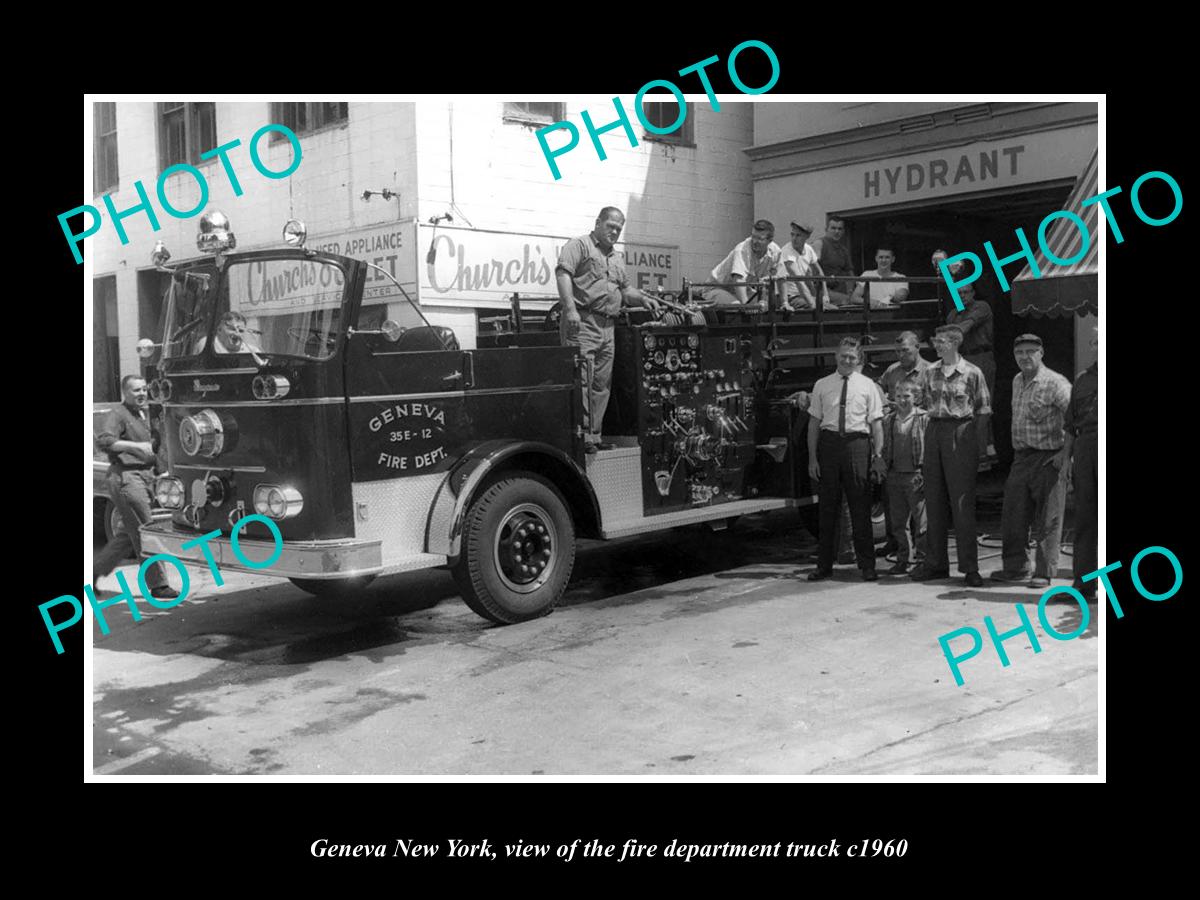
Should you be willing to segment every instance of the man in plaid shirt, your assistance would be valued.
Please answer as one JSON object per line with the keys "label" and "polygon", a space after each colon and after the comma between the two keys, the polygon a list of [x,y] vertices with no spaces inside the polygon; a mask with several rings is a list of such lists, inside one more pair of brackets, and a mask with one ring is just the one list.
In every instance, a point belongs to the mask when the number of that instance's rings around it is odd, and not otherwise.
{"label": "man in plaid shirt", "polygon": [[[1015,455],[1005,487],[1002,518],[1003,568],[991,574],[991,580],[1008,583],[1029,581],[1027,586],[1042,589],[1049,587],[1057,572],[1065,498],[1066,444],[1064,425],[1071,394],[1071,385],[1065,377],[1042,364],[1043,342],[1036,334],[1022,334],[1015,339],[1014,352],[1021,371],[1014,377],[1012,394],[1013,400],[1012,438]],[[1027,547],[1031,529],[1036,545],[1035,562],[1031,576]]]}
{"label": "man in plaid shirt", "polygon": [[978,569],[978,553],[975,517],[975,496],[980,434],[985,434],[992,411],[990,395],[983,372],[958,354],[964,333],[958,325],[938,326],[932,341],[941,361],[932,365],[921,374],[923,394],[921,405],[929,414],[929,424],[925,437],[924,482],[928,523],[928,548],[926,558],[909,575],[918,581],[949,577],[948,536],[951,521],[955,528],[958,566],[968,587],[981,587],[983,582]]}

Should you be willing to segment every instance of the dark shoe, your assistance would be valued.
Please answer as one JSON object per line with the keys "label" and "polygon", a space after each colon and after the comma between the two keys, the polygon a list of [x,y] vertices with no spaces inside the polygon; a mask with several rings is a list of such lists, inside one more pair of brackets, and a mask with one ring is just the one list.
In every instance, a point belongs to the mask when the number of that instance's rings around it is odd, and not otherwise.
{"label": "dark shoe", "polygon": [[890,554],[898,552],[900,546],[894,541],[887,541],[882,548],[877,548],[875,552],[876,557],[885,557]]}
{"label": "dark shoe", "polygon": [[910,578],[915,581],[920,581],[949,578],[949,570],[939,570],[935,571],[930,569],[923,564],[918,564],[910,574]]}
{"label": "dark shoe", "polygon": [[1097,603],[1097,588],[1095,582],[1084,584],[1077,581],[1072,584],[1073,588],[1083,596],[1088,603]]}
{"label": "dark shoe", "polygon": [[906,574],[908,570],[908,564],[905,562],[897,562],[894,566],[887,571],[888,575],[900,576]]}
{"label": "dark shoe", "polygon": [[1031,575],[1030,571],[1022,572],[1012,572],[1002,569],[994,571],[989,574],[989,580],[1004,583],[1023,583],[1028,581]]}
{"label": "dark shoe", "polygon": [[979,572],[975,571],[966,573],[965,578],[965,582],[968,587],[978,588],[983,586],[984,582]]}
{"label": "dark shoe", "polygon": [[597,453],[597,445],[593,443],[586,443],[585,446],[585,453],[590,455]]}
{"label": "dark shoe", "polygon": [[605,451],[614,449],[616,445],[609,442],[598,442],[594,445],[597,450],[603,450]]}
{"label": "dark shoe", "polygon": [[165,600],[175,599],[179,597],[179,592],[171,587],[166,585],[151,588],[150,593],[154,599]]}
{"label": "dark shoe", "polygon": [[808,574],[807,580],[812,582],[824,580],[830,578],[832,574],[832,570],[823,570],[818,568]]}
{"label": "dark shoe", "polygon": [[1035,576],[1028,581],[1028,587],[1043,590],[1049,588],[1051,584],[1051,579],[1047,577]]}
{"label": "dark shoe", "polygon": [[857,560],[855,553],[852,551],[838,554],[836,562],[840,565],[847,565],[855,563]]}
{"label": "dark shoe", "polygon": [[862,579],[866,582],[872,582],[878,580],[877,572],[874,569],[862,570]]}

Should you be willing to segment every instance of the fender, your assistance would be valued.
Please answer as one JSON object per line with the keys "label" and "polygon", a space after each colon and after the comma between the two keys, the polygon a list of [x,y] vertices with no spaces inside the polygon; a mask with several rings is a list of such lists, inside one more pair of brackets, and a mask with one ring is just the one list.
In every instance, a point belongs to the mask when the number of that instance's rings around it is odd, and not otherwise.
{"label": "fender", "polygon": [[[468,506],[485,479],[506,461],[518,455],[530,454],[543,457],[570,472],[585,496],[594,520],[598,524],[600,520],[599,504],[593,488],[583,469],[562,450],[542,442],[498,439],[482,443],[474,447],[450,470],[440,485],[431,506],[426,529],[426,552],[456,558],[460,555],[463,522]],[[573,506],[568,496],[568,505]]]}

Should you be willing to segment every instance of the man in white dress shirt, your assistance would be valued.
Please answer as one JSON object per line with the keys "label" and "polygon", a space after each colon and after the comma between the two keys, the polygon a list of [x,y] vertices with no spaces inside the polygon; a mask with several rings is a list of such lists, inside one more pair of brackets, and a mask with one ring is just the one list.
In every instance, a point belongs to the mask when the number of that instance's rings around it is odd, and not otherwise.
{"label": "man in white dress shirt", "polygon": [[870,513],[871,499],[870,468],[882,471],[883,435],[881,421],[883,416],[881,391],[873,381],[856,370],[861,358],[859,343],[855,338],[844,338],[838,348],[836,372],[819,380],[812,391],[809,409],[808,441],[810,478],[818,482],[820,529],[817,568],[807,576],[809,581],[819,581],[831,576],[835,557],[835,533],[843,492],[849,506],[855,552],[864,581],[873,581],[877,579]]}

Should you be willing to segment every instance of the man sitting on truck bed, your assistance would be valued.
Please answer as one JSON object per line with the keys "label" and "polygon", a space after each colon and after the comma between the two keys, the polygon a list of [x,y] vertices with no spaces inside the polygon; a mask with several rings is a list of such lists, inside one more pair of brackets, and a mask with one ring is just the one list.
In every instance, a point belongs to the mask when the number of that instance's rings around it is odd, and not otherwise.
{"label": "man sitting on truck bed", "polygon": [[[710,281],[718,283],[743,282],[760,282],[776,274],[780,261],[781,250],[773,241],[775,230],[773,223],[763,218],[755,222],[750,236],[737,244],[730,252],[710,273]],[[700,288],[696,292],[701,298],[714,301],[720,306],[737,305],[746,305],[748,301],[747,289],[738,283],[731,292],[723,288],[715,287]],[[759,300],[759,307],[765,311],[767,298],[763,295]]]}

